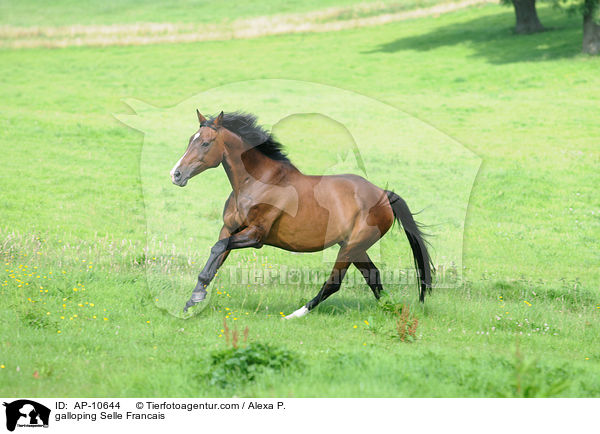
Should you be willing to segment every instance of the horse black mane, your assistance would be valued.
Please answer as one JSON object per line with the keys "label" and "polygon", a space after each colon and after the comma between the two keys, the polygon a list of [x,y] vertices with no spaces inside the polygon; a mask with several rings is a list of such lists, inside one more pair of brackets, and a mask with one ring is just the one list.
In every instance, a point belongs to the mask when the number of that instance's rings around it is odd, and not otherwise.
{"label": "horse black mane", "polygon": [[[272,134],[263,127],[257,124],[257,119],[255,115],[248,113],[237,111],[236,112],[224,113],[221,125],[230,131],[238,135],[247,143],[252,147],[256,149],[266,156],[274,160],[291,164],[291,163],[285,152],[281,143],[274,138]],[[211,116],[209,122],[213,123],[217,116]]]}

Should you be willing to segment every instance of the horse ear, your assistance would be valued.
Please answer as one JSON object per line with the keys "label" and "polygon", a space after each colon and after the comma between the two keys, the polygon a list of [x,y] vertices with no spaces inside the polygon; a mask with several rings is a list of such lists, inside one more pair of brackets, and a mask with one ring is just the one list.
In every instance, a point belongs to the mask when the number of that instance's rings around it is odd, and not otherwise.
{"label": "horse ear", "polygon": [[219,127],[221,125],[224,114],[222,110],[219,115],[218,115],[216,119],[214,119],[213,124],[215,127]]}
{"label": "horse ear", "polygon": [[200,123],[201,124],[205,122],[206,122],[206,118],[200,113],[198,109],[196,109],[196,114],[197,112],[198,119]]}

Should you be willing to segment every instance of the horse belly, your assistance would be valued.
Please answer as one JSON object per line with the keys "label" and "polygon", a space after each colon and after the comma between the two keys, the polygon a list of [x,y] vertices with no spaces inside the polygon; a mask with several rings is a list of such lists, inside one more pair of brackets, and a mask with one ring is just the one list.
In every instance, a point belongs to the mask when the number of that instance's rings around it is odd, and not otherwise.
{"label": "horse belly", "polygon": [[308,252],[320,251],[342,241],[344,237],[345,229],[333,224],[327,219],[317,217],[299,216],[294,217],[284,214],[273,225],[266,240],[265,244],[275,246],[289,251]]}

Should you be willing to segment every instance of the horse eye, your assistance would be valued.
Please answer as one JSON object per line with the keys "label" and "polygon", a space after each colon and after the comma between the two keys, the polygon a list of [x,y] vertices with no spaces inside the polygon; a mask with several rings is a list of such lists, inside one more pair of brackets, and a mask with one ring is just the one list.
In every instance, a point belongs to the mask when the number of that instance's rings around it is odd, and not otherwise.
{"label": "horse eye", "polygon": [[210,143],[211,142],[203,142],[202,145],[204,147],[208,146]]}

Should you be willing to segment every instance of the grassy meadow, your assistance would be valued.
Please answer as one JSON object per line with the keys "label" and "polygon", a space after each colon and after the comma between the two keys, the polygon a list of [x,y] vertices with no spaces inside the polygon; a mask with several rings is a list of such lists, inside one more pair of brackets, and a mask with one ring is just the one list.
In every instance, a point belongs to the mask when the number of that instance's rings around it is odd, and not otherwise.
{"label": "grassy meadow", "polygon": [[40,4],[35,0],[27,0],[16,2],[3,0],[0,4],[0,23],[4,25],[29,27],[36,26],[67,26],[79,24],[90,25],[103,25],[137,23],[141,22],[152,23],[223,23],[239,19],[287,14],[307,13],[325,10],[335,10],[340,13],[338,19],[346,18],[353,6],[358,6],[359,12],[353,11],[352,16],[368,15],[372,9],[382,10],[389,12],[413,9],[441,3],[450,3],[450,0],[410,0],[402,2],[376,2],[366,3],[361,0],[292,0],[281,2],[238,0],[233,8],[228,2],[208,2],[201,0],[166,1],[152,0],[129,0],[125,1],[109,0],[101,2],[80,2],[76,0],[60,0],[44,5],[43,13],[39,12]]}
{"label": "grassy meadow", "polygon": [[[580,55],[581,21],[541,5],[540,18],[551,31],[529,36],[512,35],[513,11],[493,4],[435,16],[337,32],[296,34],[241,40],[132,46],[0,49],[0,145],[3,169],[0,175],[0,396],[135,396],[434,397],[600,396],[600,196],[600,146],[600,59]],[[146,270],[180,281],[187,296],[216,236],[221,210],[229,191],[222,168],[203,174],[177,193],[179,199],[202,200],[195,237],[203,240],[181,251],[149,245],[141,170],[144,135],[116,120],[113,113],[134,113],[122,100],[136,98],[165,109],[218,86],[255,79],[290,79],[347,89],[394,107],[458,142],[482,159],[468,202],[463,243],[463,283],[436,289],[421,307],[413,285],[389,289],[395,299],[411,307],[408,320],[383,309],[357,278],[306,317],[292,322],[279,320],[315,295],[321,283],[303,286],[234,284],[220,274],[211,285],[209,307],[187,319],[168,313]],[[164,12],[159,2],[108,3],[103,13],[70,8],[71,2],[61,0],[49,8],[49,25],[129,23],[138,20],[188,22],[191,16],[182,9]],[[272,346],[261,355],[269,359],[253,378],[235,372],[214,377],[234,328],[242,335],[247,326],[249,343]],[[291,160],[304,170],[328,167],[318,149],[303,142],[313,129],[327,130],[321,120],[308,117],[280,127]],[[233,252],[227,262],[256,270],[284,265],[323,267],[312,255],[296,255],[267,248]],[[360,149],[374,177],[383,185],[403,159],[389,145]],[[332,0],[324,2],[292,2],[286,11],[277,10],[268,2],[248,4],[232,11],[240,17],[307,11],[319,8],[351,5],[352,1]],[[30,12],[36,2],[0,3],[2,25],[38,26],[42,19]],[[396,228],[381,244],[382,256],[410,262],[406,241]],[[176,153],[163,156],[169,167],[178,159],[195,127],[193,111]],[[397,174],[392,189],[412,196],[411,181]],[[384,119],[364,119],[365,128],[385,128]],[[444,212],[427,215],[426,225],[443,221]],[[405,327],[413,327],[414,337],[400,340]],[[447,169],[439,162],[428,170],[443,174]],[[454,185],[451,179],[439,185],[440,193]],[[164,189],[173,189],[165,172]],[[409,201],[415,211],[423,205]]]}

